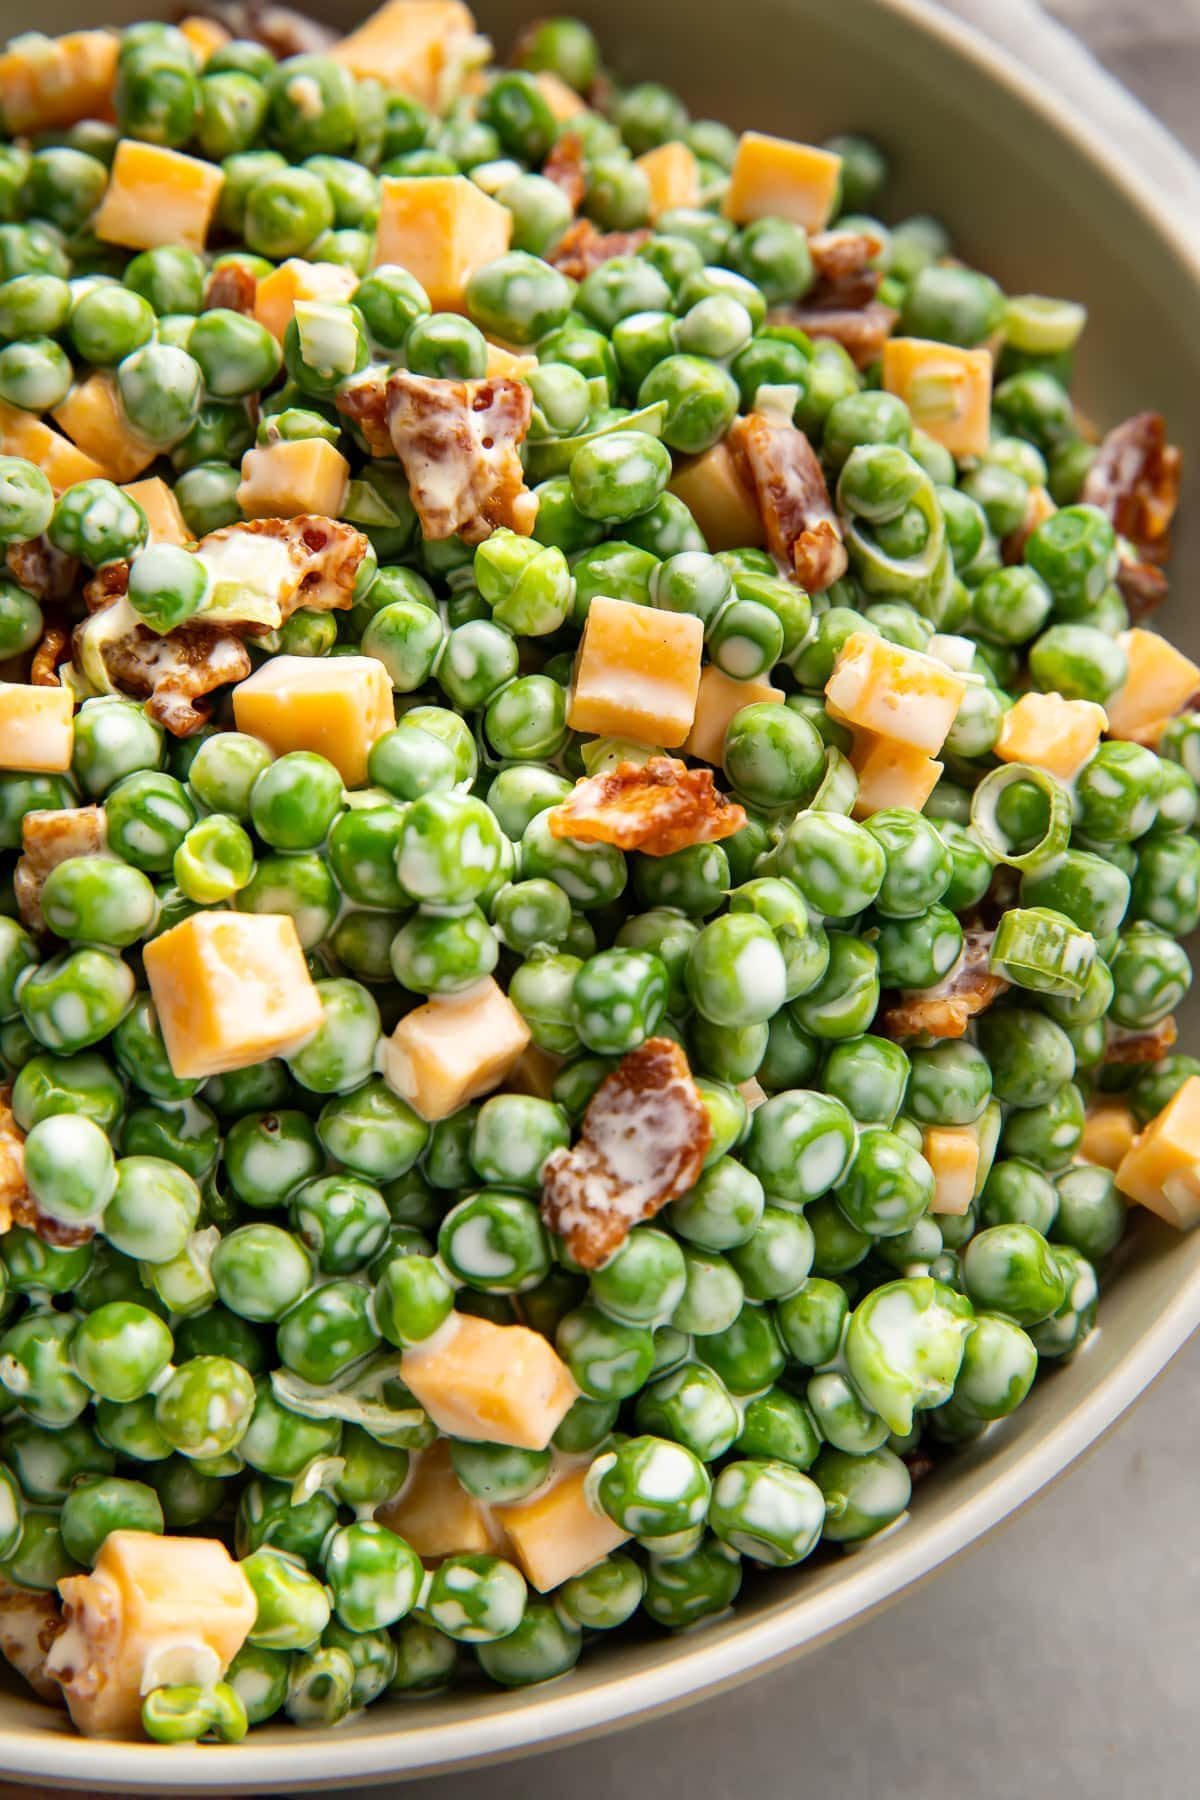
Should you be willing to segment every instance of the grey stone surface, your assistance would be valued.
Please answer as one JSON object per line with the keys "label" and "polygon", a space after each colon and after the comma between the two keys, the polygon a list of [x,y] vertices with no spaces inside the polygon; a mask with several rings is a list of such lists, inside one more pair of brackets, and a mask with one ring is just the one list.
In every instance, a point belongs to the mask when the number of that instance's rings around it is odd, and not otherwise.
{"label": "grey stone surface", "polygon": [[[372,1792],[414,1800],[708,1800],[811,1800],[1041,1800],[1041,1796],[1086,1794],[1089,1800],[1157,1799],[1196,1793],[1194,1709],[1199,1553],[1195,1519],[1200,1477],[1200,1342],[1193,1342],[1143,1400],[1081,1465],[965,1557],[830,1648],[697,1709],[588,1744],[491,1769]],[[1196,152],[1200,152],[1200,0],[1050,0],[1047,9],[1076,32]],[[980,20],[997,0],[962,0],[949,7]]]}

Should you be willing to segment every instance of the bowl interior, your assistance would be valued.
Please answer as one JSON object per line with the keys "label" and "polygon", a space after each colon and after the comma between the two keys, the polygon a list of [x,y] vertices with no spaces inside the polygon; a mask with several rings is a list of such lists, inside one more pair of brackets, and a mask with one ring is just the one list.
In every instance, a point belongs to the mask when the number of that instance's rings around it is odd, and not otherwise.
{"label": "bowl interior", "polygon": [[[1117,151],[1092,140],[1039,93],[1023,92],[1010,63],[915,0],[742,0],[734,7],[696,7],[692,0],[585,0],[571,7],[590,19],[621,76],[661,78],[679,90],[694,112],[814,141],[837,129],[866,129],[891,150],[895,174],[887,198],[888,217],[929,210],[946,219],[961,250],[1011,289],[1071,295],[1090,308],[1076,390],[1087,411],[1106,426],[1144,407],[1163,409],[1186,456],[1187,482],[1173,571],[1174,599],[1160,623],[1187,651],[1200,657],[1200,617],[1183,599],[1200,573],[1200,419],[1180,398],[1200,389],[1200,262],[1154,199],[1126,176]],[[321,1738],[267,1727],[237,1749],[180,1751],[76,1740],[58,1717],[12,1687],[0,1701],[0,1771],[94,1788],[229,1792],[377,1780],[517,1753],[692,1699],[846,1627],[1009,1512],[1087,1446],[1158,1371],[1200,1318],[1200,1235],[1182,1240],[1147,1218],[1119,1278],[1104,1295],[1100,1330],[1077,1360],[1040,1383],[1018,1416],[921,1484],[910,1518],[865,1550],[748,1584],[736,1611],[697,1635],[633,1638],[593,1646],[575,1673],[552,1685],[510,1694],[473,1688],[430,1701],[378,1706],[347,1728]],[[479,17],[502,51],[532,9],[516,0],[484,0]],[[95,20],[86,0],[44,0],[37,26],[52,32]],[[347,27],[366,9],[355,1],[320,0],[312,10]],[[110,0],[103,12],[118,20],[146,16],[146,0]]]}

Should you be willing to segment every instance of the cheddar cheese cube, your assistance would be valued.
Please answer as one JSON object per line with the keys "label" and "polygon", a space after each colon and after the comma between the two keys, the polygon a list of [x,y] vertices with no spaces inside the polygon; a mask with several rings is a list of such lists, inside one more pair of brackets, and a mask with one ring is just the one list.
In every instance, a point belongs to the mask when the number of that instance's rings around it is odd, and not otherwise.
{"label": "cheddar cheese cube", "polygon": [[464,1490],[454,1472],[446,1439],[441,1439],[416,1456],[402,1491],[377,1509],[376,1519],[406,1540],[422,1561],[435,1561],[454,1554],[504,1551],[504,1535],[484,1505]]}
{"label": "cheddar cheese cube", "polygon": [[489,977],[461,994],[434,998],[405,1015],[382,1045],[382,1072],[388,1085],[426,1120],[433,1122],[449,1116],[465,1103],[495,1089],[508,1076],[531,1041],[529,1027],[502,989]]}
{"label": "cheddar cheese cube", "polygon": [[143,962],[172,1069],[179,1079],[198,1079],[247,1067],[265,1059],[289,1055],[307,1041],[323,1022],[323,1007],[307,966],[292,916],[215,910],[197,912],[146,944]]}
{"label": "cheddar cheese cube", "polygon": [[545,1449],[579,1392],[567,1368],[545,1336],[519,1325],[499,1325],[474,1315],[454,1312],[432,1337],[403,1351],[400,1360],[400,1378],[442,1433],[472,1442],[482,1441],[529,1449]]}
{"label": "cheddar cheese cube", "polygon": [[52,416],[78,448],[99,465],[110,479],[118,483],[131,483],[157,457],[158,449],[134,432],[123,414],[115,384],[110,375],[95,371],[73,387],[59,405],[53,409]]}
{"label": "cheddar cheese cube", "polygon": [[668,484],[669,490],[687,504],[711,552],[746,547],[760,547],[764,541],[764,526],[753,493],[743,479],[727,443],[722,440],[706,451],[679,461]]}
{"label": "cheddar cheese cube", "polygon": [[858,732],[851,755],[859,784],[853,808],[853,818],[861,820],[881,810],[899,806],[921,812],[941,776],[944,765],[909,745],[887,738]]}
{"label": "cheddar cheese cube", "polygon": [[1159,634],[1137,627],[1120,634],[1117,640],[1129,663],[1126,682],[1106,704],[1109,735],[1154,744],[1164,725],[1200,688],[1200,668]]}
{"label": "cheddar cheese cube", "polygon": [[714,664],[707,664],[701,673],[692,728],[683,746],[684,754],[718,765],[722,764],[725,737],[732,720],[745,706],[762,702],[782,702],[785,693],[763,678],[745,681],[732,679]]}
{"label": "cheddar cheese cube", "polygon": [[1005,713],[994,755],[1006,762],[1017,762],[1036,767],[1060,779],[1070,781],[1094,755],[1106,722],[1105,710],[1096,703],[1078,699],[1065,699],[1059,693],[1026,693]]}
{"label": "cheddar cheese cube", "polygon": [[459,0],[390,0],[332,48],[330,54],[356,77],[376,79],[391,91],[408,95],[436,111],[450,102],[481,47],[471,10]]}
{"label": "cheddar cheese cube", "polygon": [[518,1058],[504,1079],[502,1086],[505,1093],[521,1094],[547,1100],[552,1098],[555,1081],[563,1065],[563,1059],[530,1043]]}
{"label": "cheddar cheese cube", "polygon": [[702,623],[696,615],[672,613],[600,595],[591,602],[574,667],[568,705],[568,723],[572,729],[602,736],[626,737],[638,742],[668,748],[680,747],[692,728],[696,711],[704,633]]}
{"label": "cheddar cheese cube", "polygon": [[47,1671],[61,1684],[75,1727],[88,1736],[139,1736],[142,1695],[154,1687],[193,1683],[206,1687],[221,1679],[256,1621],[258,1604],[248,1578],[223,1544],[216,1539],[175,1537],[119,1528],[107,1534],[91,1573],[65,1577],[59,1584],[66,1624],[47,1656]]}
{"label": "cheddar cheese cube", "polygon": [[166,544],[181,547],[191,542],[192,537],[173,491],[161,477],[152,477],[125,485],[124,492],[140,506],[146,517],[148,529],[148,545]]}
{"label": "cheddar cheese cube", "polygon": [[181,20],[178,28],[193,50],[202,67],[210,55],[230,42],[231,34],[218,20],[197,15],[191,15]]}
{"label": "cheddar cheese cube", "polygon": [[323,262],[309,262],[300,258],[289,258],[271,272],[258,280],[255,297],[255,318],[282,343],[297,301],[327,301],[336,303],[347,300],[358,283],[354,271],[341,265]]}
{"label": "cheddar cheese cube", "polygon": [[974,1200],[980,1160],[980,1147],[976,1127],[968,1126],[930,1126],[923,1134],[923,1153],[934,1174],[934,1196],[929,1209],[932,1213],[965,1215]]}
{"label": "cheddar cheese cube", "polygon": [[506,1531],[517,1561],[531,1586],[539,1592],[548,1592],[592,1566],[629,1539],[631,1535],[588,1504],[585,1491],[587,1470],[579,1467],[553,1483],[546,1490],[523,1502],[498,1506],[494,1512]]}
{"label": "cheddar cheese cube", "polygon": [[687,145],[676,139],[657,146],[637,158],[636,164],[646,176],[649,188],[651,222],[661,213],[676,207],[697,208],[700,198],[699,168],[695,155]]}
{"label": "cheddar cheese cube", "polygon": [[912,338],[892,338],[883,343],[882,380],[883,388],[906,403],[915,425],[957,458],[984,456],[989,445],[993,362],[987,349],[970,350],[939,342]]}
{"label": "cheddar cheese cube", "polygon": [[376,230],[375,266],[395,263],[410,271],[423,285],[435,311],[465,311],[467,281],[476,269],[508,252],[511,237],[512,215],[467,177],[459,176],[382,177],[379,221]]}
{"label": "cheddar cheese cube", "polygon": [[521,380],[538,366],[538,359],[533,353],[520,353],[488,340],[487,349],[486,375],[492,379],[504,377]]}
{"label": "cheddar cheese cube", "polygon": [[1200,1076],[1192,1076],[1183,1084],[1164,1108],[1154,1117],[1124,1155],[1115,1172],[1116,1185],[1121,1193],[1152,1211],[1178,1229],[1189,1229],[1200,1221]]}
{"label": "cheddar cheese cube", "polygon": [[953,723],[967,684],[941,661],[858,631],[848,638],[837,658],[824,692],[836,715],[852,725],[933,756],[941,747]]}
{"label": "cheddar cheese cube", "polygon": [[811,232],[819,232],[829,223],[840,189],[841,157],[817,147],[748,130],[739,139],[723,207],[724,215],[739,225],[765,217],[783,217]]}
{"label": "cheddar cheese cube", "polygon": [[80,481],[105,477],[106,471],[99,463],[34,415],[0,402],[0,453],[23,458],[34,463],[45,473],[56,496]]}
{"label": "cheddar cheese cube", "polygon": [[348,490],[350,471],[348,460],[331,444],[321,437],[280,442],[246,451],[241,462],[241,479],[236,498],[246,518],[286,518],[304,514],[317,514],[335,518],[340,516]]}
{"label": "cheddar cheese cube", "polygon": [[563,123],[587,111],[586,103],[580,94],[559,76],[548,70],[536,72],[535,79],[556,120]]}
{"label": "cheddar cheese cube", "polygon": [[1094,1102],[1087,1111],[1082,1139],[1077,1153],[1083,1161],[1115,1171],[1131,1148],[1137,1135],[1137,1126],[1129,1107],[1123,1100],[1107,1098]]}
{"label": "cheddar cheese cube", "polygon": [[107,30],[86,30],[52,38],[31,31],[12,38],[0,59],[0,104],[6,132],[15,137],[47,128],[70,126],[84,119],[110,120],[119,46],[117,34]]}
{"label": "cheddar cheese cube", "polygon": [[393,690],[383,664],[371,656],[351,656],[333,659],[283,655],[273,657],[233,689],[233,713],[239,730],[262,738],[278,756],[297,749],[316,752],[334,763],[347,787],[360,787],[366,782],[368,753],[376,740],[395,725]]}
{"label": "cheddar cheese cube", "polygon": [[0,770],[61,774],[70,768],[73,752],[73,698],[70,688],[0,683]]}
{"label": "cheddar cheese cube", "polygon": [[124,138],[118,143],[108,187],[92,224],[100,240],[136,250],[172,245],[202,252],[225,176],[217,165],[164,147]]}

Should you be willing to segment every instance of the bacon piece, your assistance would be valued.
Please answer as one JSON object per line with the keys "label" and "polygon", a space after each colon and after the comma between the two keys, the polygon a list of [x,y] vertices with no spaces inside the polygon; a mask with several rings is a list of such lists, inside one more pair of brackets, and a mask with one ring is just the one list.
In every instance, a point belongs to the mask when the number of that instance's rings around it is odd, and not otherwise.
{"label": "bacon piece", "polygon": [[790,423],[763,413],[752,412],[734,421],[726,438],[747,484],[755,494],[769,549],[783,564],[793,567],[796,580],[811,593],[820,593],[844,575],[848,562],[840,525],[832,506],[822,469],[805,433]]}
{"label": "bacon piece", "polygon": [[834,229],[814,234],[809,240],[809,247],[818,281],[805,298],[807,305],[827,310],[837,310],[862,306],[874,299],[881,281],[881,272],[870,265],[884,247],[884,240],[875,232]]}
{"label": "bacon piece", "polygon": [[58,668],[69,658],[70,637],[67,627],[59,622],[47,622],[42,637],[33,655],[30,671],[30,683],[36,686],[59,686]]}
{"label": "bacon piece", "polygon": [[567,131],[558,139],[544,162],[541,175],[558,187],[568,201],[573,212],[578,210],[586,191],[586,178],[584,170],[584,145],[579,133]]}
{"label": "bacon piece", "polygon": [[1182,463],[1181,451],[1166,440],[1165,421],[1160,413],[1140,412],[1106,434],[1083,483],[1080,499],[1099,508],[1110,518],[1119,534],[1131,542],[1142,560],[1161,564],[1169,555],[1169,530],[1179,497]]}
{"label": "bacon piece", "polygon": [[1107,1064],[1131,1064],[1152,1063],[1165,1056],[1177,1041],[1178,1031],[1175,1016],[1169,1015],[1147,1030],[1137,1030],[1109,1024],[1103,1062]]}
{"label": "bacon piece", "polygon": [[746,822],[745,810],[716,789],[711,769],[690,769],[678,758],[656,755],[643,764],[625,761],[610,770],[578,781],[570,797],[547,814],[551,836],[585,842],[601,842],[653,856],[664,856],[691,845],[718,841],[739,831]]}
{"label": "bacon piece", "polygon": [[584,1269],[598,1269],[615,1254],[633,1227],[688,1190],[698,1180],[712,1138],[711,1124],[682,1050],[670,1039],[653,1037],[625,1056],[600,1085],[585,1112],[579,1141],[570,1149],[558,1149],[548,1158],[543,1171],[542,1215],[549,1229],[564,1237],[571,1255]]}
{"label": "bacon piece", "polygon": [[113,600],[124,596],[127,591],[130,565],[126,559],[104,565],[83,585],[83,598],[89,614],[100,611]]}
{"label": "bacon piece", "polygon": [[336,43],[341,34],[310,17],[283,5],[272,4],[270,0],[208,0],[207,4],[185,8],[189,15],[212,19],[226,27],[234,38],[251,40],[263,44],[279,60],[301,53],[323,53]]}
{"label": "bacon piece", "polygon": [[652,234],[648,228],[601,233],[589,219],[579,219],[567,230],[548,259],[555,268],[573,279],[581,281],[596,268],[616,257],[634,254],[647,242]]}
{"label": "bacon piece", "polygon": [[905,994],[899,1003],[884,1012],[883,1023],[893,1038],[907,1038],[925,1036],[941,1039],[962,1038],[971,1020],[991,1006],[1010,984],[989,970],[989,959],[994,930],[968,927],[964,934],[963,952],[956,967],[933,989]]}
{"label": "bacon piece", "polygon": [[231,261],[213,269],[208,276],[204,292],[204,310],[226,309],[248,316],[254,315],[257,290],[257,278],[243,263]]}
{"label": "bacon piece", "polygon": [[11,1088],[0,1088],[0,1234],[5,1233],[11,1228],[16,1210],[28,1198],[24,1168],[24,1135],[17,1125],[11,1110]]}
{"label": "bacon piece", "polygon": [[1152,563],[1138,560],[1133,555],[1122,552],[1117,563],[1116,584],[1129,612],[1131,622],[1137,623],[1148,617],[1166,600],[1168,593],[1168,581],[1164,572]]}
{"label": "bacon piece", "polygon": [[26,813],[22,820],[22,853],[13,870],[13,889],[22,919],[31,930],[40,932],[45,928],[40,902],[45,881],[53,868],[73,857],[103,854],[107,846],[105,812],[102,806],[90,805],[76,808],[39,810]]}
{"label": "bacon piece", "polygon": [[[161,636],[139,623],[104,638],[99,652],[110,680],[120,692],[147,701],[146,712],[175,737],[188,737],[201,729],[211,715],[211,704],[203,704],[204,698],[225,684],[243,679],[251,673],[251,660],[240,638],[221,626],[191,621]],[[104,621],[106,627],[122,623],[120,615],[113,617],[116,608],[125,608],[131,619],[136,617],[123,600],[115,600],[76,627],[73,642],[76,658],[81,652],[81,634]]]}
{"label": "bacon piece", "polygon": [[73,594],[79,571],[78,560],[56,549],[43,534],[29,540],[9,545],[5,557],[7,567],[19,585],[41,602],[64,602]]}
{"label": "bacon piece", "polygon": [[777,309],[769,315],[769,323],[784,324],[798,328],[814,339],[831,339],[841,344],[859,370],[867,368],[881,356],[884,343],[891,335],[899,318],[897,310],[876,299],[851,307],[814,304],[811,294],[804,305]]}
{"label": "bacon piece", "polygon": [[[506,526],[528,536],[536,514],[536,502],[525,485],[519,450],[530,424],[533,397],[525,383],[505,377],[465,381],[422,377],[400,369],[387,378],[381,409],[378,381],[359,382],[338,397],[338,407],[362,427],[373,454],[396,455],[402,464],[426,540],[443,540],[457,534],[470,544],[481,542],[495,529]],[[386,443],[380,430],[386,421]]]}
{"label": "bacon piece", "polygon": [[0,1575],[0,1652],[42,1699],[61,1707],[64,1703],[61,1687],[46,1674],[45,1664],[50,1648],[63,1629],[62,1613],[57,1593],[22,1588]]}

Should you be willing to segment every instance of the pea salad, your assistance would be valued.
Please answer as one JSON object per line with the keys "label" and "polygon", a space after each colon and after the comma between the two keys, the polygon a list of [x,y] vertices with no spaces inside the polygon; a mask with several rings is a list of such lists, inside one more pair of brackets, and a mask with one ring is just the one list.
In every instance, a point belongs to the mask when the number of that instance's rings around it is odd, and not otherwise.
{"label": "pea salad", "polygon": [[233,1742],[271,1718],[329,1728],[363,1708],[477,1679],[513,1688],[558,1677],[628,1621],[672,1633],[725,1613],[748,1582],[903,1525],[915,1481],[1020,1407],[1038,1376],[1085,1347],[1125,1235],[1200,1219],[1200,1062],[1175,1047],[1200,905],[1200,670],[1156,630],[1181,464],[1159,413],[1093,425],[1071,394],[1084,305],[1003,289],[960,259],[935,216],[891,217],[886,150],[860,135],[814,144],[697,118],[662,84],[622,84],[578,20],[542,19],[498,62],[462,0],[390,0],[345,38],[288,11],[223,0],[181,22],[14,37],[0,55],[0,1648],[40,1695],[93,1736]]}

